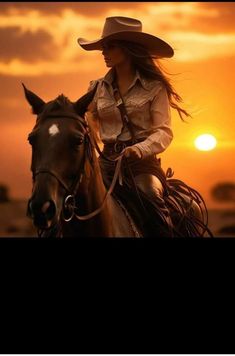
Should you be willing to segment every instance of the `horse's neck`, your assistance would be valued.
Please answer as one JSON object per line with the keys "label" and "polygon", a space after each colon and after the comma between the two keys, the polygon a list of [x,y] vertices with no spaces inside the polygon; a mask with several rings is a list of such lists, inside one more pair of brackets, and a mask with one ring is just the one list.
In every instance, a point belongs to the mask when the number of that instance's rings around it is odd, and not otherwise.
{"label": "horse's neck", "polygon": [[[83,178],[80,187],[80,191],[83,195],[83,215],[90,213],[101,207],[105,197],[106,191],[103,181],[101,172],[97,158],[93,151],[93,161],[94,165],[92,168],[90,163],[87,159],[85,163],[85,168]],[[92,236],[100,236],[107,237],[113,235],[111,217],[110,206],[107,202],[104,206],[100,213],[99,213],[94,217],[84,222],[83,229],[84,229],[83,233]],[[78,194],[78,206],[79,204],[79,192]]]}

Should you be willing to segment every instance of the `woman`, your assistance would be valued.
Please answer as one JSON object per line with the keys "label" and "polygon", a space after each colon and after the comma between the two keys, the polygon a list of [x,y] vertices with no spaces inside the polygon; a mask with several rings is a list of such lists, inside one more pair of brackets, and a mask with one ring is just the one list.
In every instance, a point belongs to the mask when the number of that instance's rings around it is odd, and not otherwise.
{"label": "woman", "polygon": [[[183,99],[174,91],[169,81],[165,76],[159,66],[155,64],[154,59],[173,57],[174,51],[166,42],[152,35],[142,32],[142,25],[140,21],[132,18],[122,17],[107,17],[101,38],[94,41],[89,41],[81,38],[77,39],[79,44],[84,50],[101,50],[107,67],[111,68],[104,77],[90,82],[90,91],[98,81],[98,86],[92,104],[89,109],[98,122],[100,138],[104,144],[104,155],[113,158],[122,153],[126,159],[129,170],[129,177],[133,176],[135,186],[152,202],[160,209],[162,218],[165,223],[163,233],[168,236],[173,236],[171,219],[167,208],[164,202],[165,184],[165,176],[160,164],[160,160],[155,156],[166,150],[173,138],[171,123],[170,106],[176,109],[183,120],[182,115],[190,116],[187,112],[178,106],[176,102]],[[104,176],[111,181],[115,166],[100,156],[100,163]],[[124,108],[120,109],[120,98]]]}

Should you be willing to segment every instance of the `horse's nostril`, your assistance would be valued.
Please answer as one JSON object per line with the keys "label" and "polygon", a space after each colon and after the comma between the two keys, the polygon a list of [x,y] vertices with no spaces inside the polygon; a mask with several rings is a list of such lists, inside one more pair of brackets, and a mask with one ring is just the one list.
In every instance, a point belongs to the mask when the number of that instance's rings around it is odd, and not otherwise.
{"label": "horse's nostril", "polygon": [[44,204],[42,207],[42,209],[41,209],[44,214],[45,214],[48,209],[50,206],[50,201],[48,201],[45,203]]}
{"label": "horse's nostril", "polygon": [[55,216],[56,212],[56,208],[55,203],[51,200],[43,204],[42,208],[41,209],[41,210],[46,216],[48,220],[50,220]]}

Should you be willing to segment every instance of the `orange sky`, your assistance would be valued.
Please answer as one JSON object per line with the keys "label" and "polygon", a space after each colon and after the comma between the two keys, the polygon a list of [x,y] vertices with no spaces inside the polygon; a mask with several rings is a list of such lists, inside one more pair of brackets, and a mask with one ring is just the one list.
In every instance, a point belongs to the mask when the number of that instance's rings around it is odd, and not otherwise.
{"label": "orange sky", "polygon": [[[235,165],[234,161],[235,147],[235,109],[234,105],[235,79],[235,3],[171,2],[147,2],[130,3],[126,2],[66,3],[17,3],[0,3],[0,121],[1,125],[0,136],[1,147],[0,154],[0,183],[7,183],[10,187],[11,196],[17,198],[27,198],[31,191],[31,180],[30,165],[31,153],[26,138],[33,126],[35,118],[31,115],[29,107],[24,98],[21,82],[25,83],[28,88],[35,92],[46,101],[53,99],[62,92],[72,100],[79,98],[87,89],[90,80],[102,77],[108,70],[103,62],[101,52],[97,51],[86,52],[77,45],[76,38],[81,37],[93,40],[100,37],[105,17],[116,15],[135,17],[142,21],[144,31],[154,34],[169,42],[175,50],[175,57],[161,61],[169,73],[180,73],[171,77],[173,84],[184,100],[184,107],[192,113],[194,118],[189,120],[189,124],[182,123],[176,112],[172,110],[172,120],[174,139],[169,148],[161,154],[163,168],[171,167],[175,172],[174,178],[181,179],[199,191],[205,199],[209,208],[219,206],[210,198],[210,188],[220,181],[235,181]],[[193,141],[200,133],[213,133],[219,142],[217,148],[209,152],[201,152],[194,148]]]}

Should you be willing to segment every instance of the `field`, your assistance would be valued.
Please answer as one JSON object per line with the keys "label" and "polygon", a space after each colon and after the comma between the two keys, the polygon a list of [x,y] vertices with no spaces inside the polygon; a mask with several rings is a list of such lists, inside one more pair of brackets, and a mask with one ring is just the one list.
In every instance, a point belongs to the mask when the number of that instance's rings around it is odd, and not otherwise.
{"label": "field", "polygon": [[[0,237],[32,237],[37,236],[36,230],[33,225],[30,219],[26,215],[27,201],[21,200],[16,200],[9,202],[0,204]],[[231,209],[227,210],[223,209],[223,210],[218,209],[216,210],[209,210],[209,227],[213,233],[215,237],[235,237],[235,211]]]}
{"label": "field", "polygon": [[27,201],[21,200],[17,200],[4,203],[0,203],[0,237],[33,237],[38,235],[30,219],[26,215]]}

